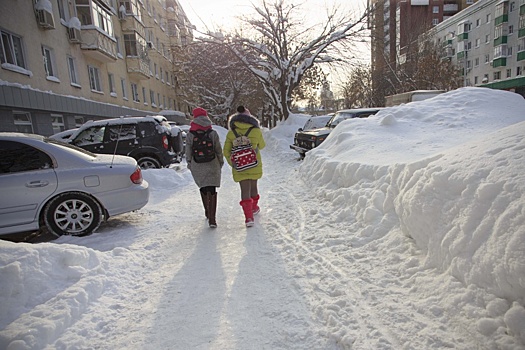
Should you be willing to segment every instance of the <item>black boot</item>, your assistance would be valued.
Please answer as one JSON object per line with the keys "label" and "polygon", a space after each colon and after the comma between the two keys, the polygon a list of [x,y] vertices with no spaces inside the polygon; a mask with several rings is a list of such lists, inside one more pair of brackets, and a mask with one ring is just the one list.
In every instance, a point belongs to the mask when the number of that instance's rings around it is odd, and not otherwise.
{"label": "black boot", "polygon": [[202,202],[204,207],[205,213],[206,218],[209,219],[209,200],[208,193],[205,193],[201,191],[199,191],[201,195]]}
{"label": "black boot", "polygon": [[208,193],[209,198],[209,202],[208,213],[209,214],[208,218],[209,222],[209,226],[212,228],[216,228],[217,227],[216,218],[217,198],[217,193]]}

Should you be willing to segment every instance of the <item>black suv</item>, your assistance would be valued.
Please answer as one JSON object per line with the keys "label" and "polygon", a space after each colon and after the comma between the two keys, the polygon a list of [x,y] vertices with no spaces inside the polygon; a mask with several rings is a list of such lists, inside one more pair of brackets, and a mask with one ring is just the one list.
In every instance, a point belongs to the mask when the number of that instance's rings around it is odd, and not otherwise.
{"label": "black suv", "polygon": [[302,158],[304,157],[306,152],[318,146],[327,138],[330,133],[341,121],[352,118],[365,118],[378,112],[383,108],[378,107],[376,108],[367,108],[349,109],[337,111],[327,123],[325,127],[308,130],[304,130],[300,129],[294,136],[294,144],[289,147],[298,152]]}
{"label": "black suv", "polygon": [[135,158],[142,169],[167,167],[175,161],[175,154],[172,150],[172,139],[171,128],[164,116],[145,116],[143,117],[125,117],[85,122],[67,141],[67,142],[92,152],[96,153],[126,155]]}

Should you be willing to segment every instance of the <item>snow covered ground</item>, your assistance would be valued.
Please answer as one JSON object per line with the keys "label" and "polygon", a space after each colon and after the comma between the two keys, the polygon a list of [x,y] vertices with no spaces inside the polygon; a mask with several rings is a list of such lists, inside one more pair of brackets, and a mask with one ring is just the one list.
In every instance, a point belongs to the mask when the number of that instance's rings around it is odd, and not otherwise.
{"label": "snow covered ground", "polygon": [[[218,229],[207,228],[198,192],[184,163],[170,169],[143,171],[151,189],[150,202],[140,211],[112,218],[90,237],[62,237],[51,242],[29,244],[0,241],[0,349],[34,349],[428,349],[525,349],[525,100],[517,94],[480,88],[462,88],[428,100],[389,108],[372,117],[342,122],[319,148],[308,153],[302,162],[289,147],[294,133],[306,120],[295,115],[274,129],[264,131],[268,146],[263,152],[265,176],[260,182],[261,208],[254,227],[244,228],[238,186],[231,179],[229,166],[225,166],[219,196]],[[223,140],[226,129],[217,128]]]}

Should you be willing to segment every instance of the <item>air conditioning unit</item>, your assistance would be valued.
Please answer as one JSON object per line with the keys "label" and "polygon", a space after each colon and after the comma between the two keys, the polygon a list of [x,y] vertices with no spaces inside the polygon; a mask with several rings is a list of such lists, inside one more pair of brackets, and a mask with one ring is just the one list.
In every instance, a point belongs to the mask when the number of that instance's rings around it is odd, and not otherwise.
{"label": "air conditioning unit", "polygon": [[43,9],[39,9],[41,10],[36,10],[36,14],[38,23],[42,28],[49,29],[55,29],[55,25],[54,21],[53,14]]}
{"label": "air conditioning unit", "polygon": [[71,27],[67,29],[68,34],[68,38],[71,43],[80,43],[81,41],[81,33],[80,29],[72,27]]}

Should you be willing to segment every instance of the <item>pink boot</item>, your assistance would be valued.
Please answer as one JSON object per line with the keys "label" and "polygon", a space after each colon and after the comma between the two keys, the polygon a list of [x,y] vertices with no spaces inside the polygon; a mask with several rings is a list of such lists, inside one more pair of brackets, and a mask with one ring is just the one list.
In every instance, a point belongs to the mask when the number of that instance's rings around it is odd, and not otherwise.
{"label": "pink boot", "polygon": [[251,197],[252,201],[252,210],[254,215],[258,214],[260,211],[260,207],[258,206],[258,202],[260,198],[260,197],[259,193],[258,195]]}
{"label": "pink boot", "polygon": [[253,210],[253,200],[251,198],[244,200],[240,201],[240,204],[243,210],[245,217],[245,221],[246,227],[250,227],[254,225]]}

